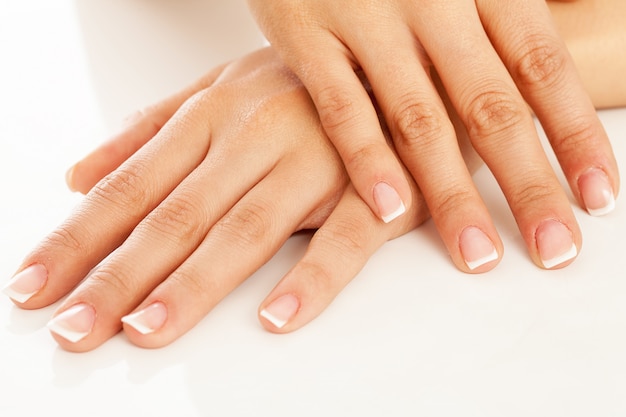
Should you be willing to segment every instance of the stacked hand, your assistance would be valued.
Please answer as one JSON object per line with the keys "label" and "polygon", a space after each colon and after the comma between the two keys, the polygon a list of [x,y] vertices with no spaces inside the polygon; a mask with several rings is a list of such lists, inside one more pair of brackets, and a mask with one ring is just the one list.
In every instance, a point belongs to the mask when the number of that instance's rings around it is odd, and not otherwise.
{"label": "stacked hand", "polygon": [[[456,266],[464,271],[481,272],[494,267],[502,254],[502,245],[488,212],[462,160],[452,124],[435,86],[439,77],[470,136],[472,144],[493,173],[505,195],[534,262],[547,269],[567,265],[581,248],[581,235],[567,197],[543,153],[528,106],[534,111],[544,128],[578,202],[591,214],[600,215],[612,210],[619,182],[616,164],[608,140],[576,72],[573,62],[556,30],[544,0],[455,0],[443,1],[421,0],[295,0],[248,0],[262,30],[288,66],[298,75],[312,96],[324,128],[342,158],[356,190],[373,212],[388,223],[413,204],[401,162],[407,167],[423,193],[438,230]],[[400,163],[385,141],[372,103],[354,71],[361,68],[366,75],[389,126]]]}
{"label": "stacked hand", "polygon": [[190,329],[224,297],[276,253],[287,238],[297,230],[318,228],[303,259],[282,279],[260,307],[261,320],[270,331],[292,331],[316,317],[359,270],[375,250],[386,241],[415,227],[429,216],[414,184],[410,187],[415,204],[403,220],[387,225],[375,217],[350,185],[337,153],[323,132],[307,92],[269,48],[217,69],[184,91],[135,116],[124,131],[74,166],[67,177],[70,187],[88,194],[75,212],[25,259],[24,264],[5,290],[23,309],[39,308],[58,300],[79,285],[62,304],[49,326],[59,343],[68,350],[85,351],[96,347],[120,331],[123,320],[126,333],[135,344],[147,347],[164,346]]}

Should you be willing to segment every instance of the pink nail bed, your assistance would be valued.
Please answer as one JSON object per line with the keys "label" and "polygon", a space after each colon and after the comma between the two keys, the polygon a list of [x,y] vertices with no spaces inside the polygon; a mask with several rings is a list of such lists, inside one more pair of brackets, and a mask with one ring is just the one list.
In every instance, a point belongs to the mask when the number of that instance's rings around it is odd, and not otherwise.
{"label": "pink nail bed", "polygon": [[459,245],[461,253],[464,258],[466,264],[470,270],[474,270],[490,262],[497,260],[499,256],[495,247],[491,240],[483,231],[478,228],[473,226],[469,226],[463,230],[459,239]]}
{"label": "pink nail bed", "polygon": [[539,225],[536,234],[536,240],[537,248],[543,265],[547,270],[567,262],[577,256],[577,247],[573,241],[573,237],[570,229],[562,223],[556,220],[546,220]]}
{"label": "pink nail bed", "polygon": [[67,340],[73,343],[77,343],[86,337],[91,331],[95,323],[96,314],[94,308],[84,303],[79,303],[62,312],[48,322],[47,326],[50,331]]}
{"label": "pink nail bed", "polygon": [[293,294],[286,294],[276,299],[264,309],[260,313],[261,317],[266,319],[279,329],[285,326],[290,319],[295,315],[300,307],[299,301]]}
{"label": "pink nail bed", "polygon": [[380,182],[374,186],[374,200],[379,210],[380,216],[385,223],[388,223],[405,213],[406,208],[399,195],[395,189],[388,184],[383,182]]}
{"label": "pink nail bed", "polygon": [[46,268],[40,264],[35,264],[26,268],[17,274],[2,288],[2,292],[4,293],[12,299],[20,303],[24,303],[34,296],[46,284],[48,272]]}
{"label": "pink nail bed", "polygon": [[152,333],[161,328],[167,319],[167,309],[163,302],[156,302],[149,305],[143,309],[122,318],[121,321],[130,326],[140,333],[144,335]]}
{"label": "pink nail bed", "polygon": [[606,174],[602,169],[592,168],[580,177],[578,183],[581,195],[588,213],[594,216],[601,216],[610,213],[615,207],[615,199],[612,187]]}

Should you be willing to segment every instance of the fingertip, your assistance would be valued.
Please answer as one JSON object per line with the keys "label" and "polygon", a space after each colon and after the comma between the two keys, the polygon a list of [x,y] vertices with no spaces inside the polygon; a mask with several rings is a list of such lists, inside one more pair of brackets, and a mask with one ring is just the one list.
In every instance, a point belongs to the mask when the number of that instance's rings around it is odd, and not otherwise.
{"label": "fingertip", "polygon": [[301,307],[300,299],[294,293],[287,293],[274,298],[268,302],[263,303],[264,306],[260,307],[258,314],[261,322],[267,330],[278,333],[284,330],[289,330],[289,326],[287,326],[298,313]]}
{"label": "fingertip", "polygon": [[558,220],[554,219],[549,219],[542,222],[538,227],[535,234],[536,246],[537,252],[540,259],[540,266],[546,269],[558,269],[568,265],[579,255],[579,246],[576,242],[576,236],[570,227]]}
{"label": "fingertip", "polygon": [[163,302],[157,301],[144,308],[122,317],[121,322],[125,325],[123,329],[127,330],[131,329],[139,334],[144,336],[155,333],[163,327],[167,320],[168,316],[168,311],[166,306]]}
{"label": "fingertip", "polygon": [[96,335],[94,335],[96,326],[97,314],[94,306],[85,302],[78,302],[63,310],[57,313],[46,325],[52,336],[62,349],[71,352],[79,353],[93,350],[101,344]]}
{"label": "fingertip", "polygon": [[65,176],[65,181],[70,191],[74,192],[78,191],[77,190],[74,184],[74,175],[75,165],[74,165],[67,170]]}
{"label": "fingertip", "polygon": [[591,168],[584,173],[578,180],[578,185],[580,192],[583,205],[589,214],[593,216],[603,216],[613,211],[615,207],[615,192],[608,176],[604,170],[597,168]]}
{"label": "fingertip", "polygon": [[407,210],[407,206],[396,189],[388,183],[381,181],[376,184],[373,189],[373,199],[379,216],[385,223],[389,223],[404,214]]}
{"label": "fingertip", "polygon": [[3,293],[19,304],[25,303],[31,298],[38,293],[45,284],[47,280],[48,273],[46,267],[40,264],[35,264],[25,268],[13,276],[9,282],[4,285],[1,290]]}
{"label": "fingertip", "polygon": [[464,262],[462,267],[470,273],[479,273],[486,272],[493,269],[499,262],[501,257],[500,253],[493,240],[481,228],[474,226],[468,226],[462,232],[459,238],[459,249]]}
{"label": "fingertip", "polygon": [[80,193],[84,195],[87,194],[94,184],[85,180],[86,176],[82,171],[81,173],[82,167],[81,162],[78,162],[66,171],[65,178],[66,184],[71,192],[77,193],[76,192]]}

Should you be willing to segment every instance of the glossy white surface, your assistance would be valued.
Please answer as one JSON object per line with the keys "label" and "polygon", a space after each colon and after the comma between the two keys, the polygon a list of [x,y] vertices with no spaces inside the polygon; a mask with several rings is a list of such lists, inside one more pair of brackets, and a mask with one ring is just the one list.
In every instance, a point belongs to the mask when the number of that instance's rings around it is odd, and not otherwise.
{"label": "glossy white surface", "polygon": [[[490,174],[483,168],[475,177],[495,218],[507,249],[504,259],[493,272],[477,277],[458,272],[450,262],[431,222],[383,247],[322,316],[295,334],[276,336],[263,331],[256,318],[257,304],[304,251],[308,236],[294,236],[277,256],[223,302],[193,330],[171,346],[157,350],[137,349],[121,334],[91,353],[73,354],[60,350],[44,328],[55,306],[36,311],[20,311],[5,297],[0,297],[0,416],[60,415],[69,416],[293,416],[551,416],[626,416],[626,205],[619,198],[614,213],[595,219],[576,209],[586,241],[577,262],[562,271],[544,272],[530,262],[512,217]],[[0,2],[0,191],[0,278],[8,280],[27,251],[68,214],[80,198],[65,189],[64,170],[111,133],[125,115],[182,87],[214,65],[258,47],[262,41],[246,11],[245,1],[199,0],[100,0]],[[622,172],[626,174],[626,109],[600,112],[613,141]]]}

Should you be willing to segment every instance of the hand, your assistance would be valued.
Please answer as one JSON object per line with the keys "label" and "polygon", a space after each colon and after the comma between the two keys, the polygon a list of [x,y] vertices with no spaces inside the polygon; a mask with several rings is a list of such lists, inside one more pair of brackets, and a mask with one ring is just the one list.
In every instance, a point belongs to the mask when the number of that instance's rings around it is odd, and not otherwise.
{"label": "hand", "polygon": [[[580,251],[582,237],[567,197],[550,166],[539,141],[527,102],[542,124],[578,202],[592,214],[604,214],[612,209],[619,185],[617,168],[608,138],[577,75],[571,59],[552,22],[548,8],[543,0],[503,1],[499,0],[453,1],[408,0],[338,1],[248,0],[266,37],[309,90],[326,131],[337,149],[360,196],[383,221],[392,221],[411,205],[410,191],[400,164],[385,142],[373,107],[354,71],[361,68],[368,78],[391,131],[396,150],[423,193],[438,230],[456,266],[466,272],[484,271],[494,267],[502,252],[501,240],[461,158],[453,128],[433,82],[439,75],[453,105],[470,134],[472,144],[494,174],[507,199],[534,263],[545,268],[565,267]],[[468,251],[480,251],[480,262],[468,262]]]}
{"label": "hand", "polygon": [[145,347],[159,347],[168,344],[190,329],[233,289],[267,261],[295,230],[318,228],[305,255],[279,283],[260,306],[260,320],[270,331],[287,332],[299,328],[317,316],[384,242],[415,227],[429,216],[413,184],[412,192],[415,202],[412,212],[401,221],[387,225],[377,220],[351,187],[335,149],[324,135],[309,97],[299,81],[279,61],[271,50],[263,50],[212,72],[190,88],[133,117],[123,132],[78,163],[67,176],[70,187],[88,193],[75,212],[28,256],[5,290],[21,308],[33,309],[48,305],[71,292],[48,325],[59,344],[68,351],[92,350],[120,331],[122,326],[132,342]]}

